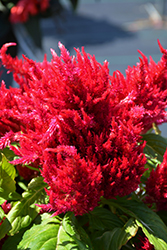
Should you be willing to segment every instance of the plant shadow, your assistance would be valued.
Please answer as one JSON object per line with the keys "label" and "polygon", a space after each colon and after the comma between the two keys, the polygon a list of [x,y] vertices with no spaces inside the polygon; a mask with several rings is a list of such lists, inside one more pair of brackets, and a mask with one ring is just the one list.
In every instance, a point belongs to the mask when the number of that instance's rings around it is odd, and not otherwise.
{"label": "plant shadow", "polygon": [[74,13],[68,10],[65,10],[62,17],[57,17],[50,19],[43,19],[41,23],[42,30],[44,37],[48,44],[50,39],[53,41],[53,39],[62,42],[69,51],[75,47],[79,47],[87,45],[97,45],[115,41],[115,40],[119,39],[132,38],[135,34],[126,30],[122,26],[115,23],[112,23],[102,19],[96,19],[85,16],[80,14]]}

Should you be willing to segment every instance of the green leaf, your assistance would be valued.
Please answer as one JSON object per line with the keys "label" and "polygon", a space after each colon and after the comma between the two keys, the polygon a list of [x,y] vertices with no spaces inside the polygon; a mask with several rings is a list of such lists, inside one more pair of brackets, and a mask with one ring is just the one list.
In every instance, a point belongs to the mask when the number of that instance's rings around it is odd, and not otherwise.
{"label": "green leaf", "polygon": [[2,154],[4,154],[9,161],[12,161],[15,156],[15,154],[11,149],[10,151],[9,147],[7,147],[2,150],[0,150],[1,154],[0,155],[0,162],[2,159]]}
{"label": "green leaf", "polygon": [[88,213],[85,214],[81,216],[78,216],[77,219],[78,222],[81,227],[88,226],[86,225],[90,222],[89,221]]}
{"label": "green leaf", "polygon": [[13,200],[11,201],[17,200],[17,201],[22,199],[22,197],[19,193],[15,192],[11,193],[10,193],[8,197],[8,200]]}
{"label": "green leaf", "polygon": [[59,250],[69,250],[73,249],[78,250],[78,248],[77,244],[73,238],[66,232],[62,224],[61,224],[59,228],[58,234],[57,237],[57,241],[56,248],[54,249]]}
{"label": "green leaf", "polygon": [[27,190],[27,187],[24,182],[20,181],[17,182],[17,183],[20,187],[21,189],[26,190]]}
{"label": "green leaf", "polygon": [[124,224],[123,221],[118,218],[116,214],[114,214],[110,211],[109,210],[102,207],[97,207],[92,211],[90,212],[88,216],[89,216],[89,220],[90,230],[112,230],[116,227],[123,227]]}
{"label": "green leaf", "polygon": [[61,219],[58,217],[51,217],[53,218],[48,218],[43,221],[40,225],[35,225],[25,232],[22,239],[19,244],[17,250],[25,250],[29,249],[34,250],[54,250],[58,248],[56,248],[57,242],[58,232],[60,227]]}
{"label": "green leaf", "polygon": [[167,139],[159,135],[153,134],[144,134],[146,135],[142,135],[144,141],[145,140],[147,142],[146,145],[144,149],[144,153],[150,157],[150,159],[153,159],[162,162],[163,160],[163,156],[166,150],[167,146]]}
{"label": "green leaf", "polygon": [[[72,212],[67,212],[63,219],[62,226],[63,226],[62,231],[63,235],[65,233],[63,232],[64,230],[67,235],[67,237],[70,241],[70,245],[73,244],[78,248],[75,249],[82,250],[91,250],[92,248],[91,242],[89,238],[84,229],[81,226],[80,227],[76,218]],[[65,239],[61,239],[61,241],[60,242],[58,237],[58,245],[65,247],[66,247],[70,249]],[[71,237],[69,238],[68,236],[69,236]],[[64,249],[63,248],[59,248],[62,249]]]}
{"label": "green leaf", "polygon": [[5,242],[2,247],[2,250],[15,250],[19,249],[17,247],[19,243],[22,239],[23,235],[27,229],[30,229],[28,228],[24,228],[20,230],[19,233],[18,233],[13,236],[8,237],[5,241]]}
{"label": "green leaf", "polygon": [[127,243],[131,238],[135,236],[138,230],[138,227],[134,219],[130,218],[128,221],[124,226],[123,228],[116,227],[111,231],[107,231],[102,234],[102,236],[95,238],[93,242],[94,244],[94,249],[99,250],[103,249],[107,250],[111,250],[112,249],[117,250],[121,249],[121,247]]}
{"label": "green leaf", "polygon": [[9,163],[7,159],[3,153],[2,155],[2,160],[0,164],[0,197],[5,198],[3,199],[8,199],[8,195],[13,192],[15,192],[16,188],[14,178],[15,180],[16,171],[13,165]]}
{"label": "green leaf", "polygon": [[157,213],[166,225],[167,227],[167,212],[163,210],[159,211]]}
{"label": "green leaf", "polygon": [[0,206],[0,221],[2,224],[0,226],[0,232],[1,238],[0,238],[1,240],[4,236],[5,238],[6,233],[11,229],[11,226],[8,220],[6,220],[2,222],[2,221],[6,215],[5,214],[2,208]]}
{"label": "green leaf", "polygon": [[[151,228],[148,228],[148,226],[143,224],[141,221],[136,220],[137,225],[142,228],[143,233],[145,234],[148,239],[150,243],[154,245],[155,250],[166,250],[167,248],[167,243],[160,238],[155,235],[154,234],[154,233]],[[158,228],[157,229],[158,231]]]}
{"label": "green leaf", "polygon": [[0,198],[0,205],[4,203],[4,202],[7,200],[1,197]]}
{"label": "green leaf", "polygon": [[80,250],[92,250],[90,240],[88,236],[84,230],[78,224],[75,216],[70,211],[64,216],[63,221],[57,216],[48,219],[48,214],[44,214],[42,217],[44,218],[40,225],[35,225],[29,230],[25,233],[21,242],[19,243],[18,250],[24,250],[29,249],[34,250],[38,249],[39,250],[69,250],[73,249]]}
{"label": "green leaf", "polygon": [[0,239],[4,238],[7,233],[9,232],[12,227],[11,228],[11,224],[7,218],[6,218],[0,226]]}
{"label": "green leaf", "polygon": [[44,189],[47,185],[47,184],[43,182],[43,178],[42,177],[38,177],[33,179],[32,180],[28,186],[28,189],[22,195],[22,200],[18,201],[12,208],[8,214],[6,219],[4,219],[9,221],[12,227],[12,228],[9,233],[12,235],[19,231],[20,229],[28,226],[33,220],[37,215],[40,209],[40,208],[35,205],[36,203],[40,203],[41,200],[46,196],[45,193]]}
{"label": "green leaf", "polygon": [[5,214],[2,208],[0,206],[0,221],[4,218]]}
{"label": "green leaf", "polygon": [[102,199],[102,203],[114,206],[119,209],[123,211],[125,213],[136,219],[136,221],[137,225],[141,227],[143,231],[149,239],[150,241],[154,246],[156,250],[163,250],[167,249],[167,228],[166,226],[159,216],[149,208],[143,203],[135,200],[127,200],[119,198],[120,199],[114,200],[107,200],[103,198]]}

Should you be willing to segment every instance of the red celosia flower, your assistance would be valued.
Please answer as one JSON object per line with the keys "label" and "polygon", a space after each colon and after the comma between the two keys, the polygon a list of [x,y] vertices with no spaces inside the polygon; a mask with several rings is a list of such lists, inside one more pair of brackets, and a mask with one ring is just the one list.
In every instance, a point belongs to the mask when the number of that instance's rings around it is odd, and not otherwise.
{"label": "red celosia flower", "polygon": [[155,248],[154,247],[149,241],[147,237],[140,237],[140,243],[139,244],[135,244],[136,248],[136,250],[154,250]]}
{"label": "red celosia flower", "polygon": [[141,63],[136,63],[138,64],[131,69],[130,65],[126,71],[126,78],[118,71],[115,72],[111,78],[111,83],[115,91],[114,92],[115,101],[118,106],[122,105],[122,106],[126,105],[131,113],[131,115],[134,120],[135,124],[142,122],[143,124],[143,133],[144,133],[151,128],[153,123],[160,124],[167,121],[167,113],[165,110],[167,103],[167,50],[163,49],[158,40],[160,49],[163,54],[161,61],[156,64],[150,56],[150,63],[145,55],[139,51],[143,58],[143,59],[139,58]]}
{"label": "red celosia flower", "polygon": [[[48,194],[50,198],[50,204],[46,205],[45,209],[53,210],[56,214],[70,210],[79,215],[87,212],[96,207],[101,195],[107,198],[128,195],[137,188],[144,170],[145,158],[143,152],[144,145],[139,145],[141,132],[150,128],[152,122],[159,123],[165,121],[166,114],[165,110],[167,93],[165,86],[166,80],[165,55],[159,64],[151,63],[147,65],[145,57],[139,64],[131,70],[131,74],[125,78],[117,73],[117,78],[110,77],[107,61],[102,65],[96,61],[95,57],[88,55],[82,48],[82,54],[76,48],[76,57],[71,57],[62,44],[58,44],[62,52],[60,57],[52,50],[53,59],[49,63],[45,57],[43,63],[38,63],[24,57],[24,61],[12,58],[5,53],[8,45],[4,45],[1,50],[1,56],[2,62],[14,75],[15,80],[19,83],[21,89],[15,90],[11,89],[7,90],[3,84],[0,90],[0,96],[2,96],[2,104],[0,108],[0,119],[3,129],[0,144],[1,148],[7,145],[21,158],[12,163],[17,164],[34,164],[41,167],[44,179],[50,187]],[[20,142],[17,148],[10,144],[15,141]],[[10,104],[11,96],[13,104]]]}
{"label": "red celosia flower", "polygon": [[55,149],[48,149],[45,153],[45,162],[43,168],[43,176],[45,177],[45,181],[49,184],[50,188],[47,192],[50,198],[50,204],[42,207],[49,209],[55,210],[57,214],[67,211],[74,211],[78,215],[85,213],[93,209],[97,206],[100,198],[103,194],[102,185],[103,175],[102,177],[101,165],[90,161],[80,157],[75,147],[69,146],[60,146]]}
{"label": "red celosia flower", "polygon": [[163,162],[159,165],[158,165],[156,169],[152,171],[146,185],[146,191],[149,197],[147,197],[147,201],[151,202],[151,203],[155,202],[157,207],[157,210],[167,210],[167,150],[164,155],[164,157]]}
{"label": "red celosia flower", "polygon": [[19,0],[17,4],[13,7],[11,9],[10,17],[10,21],[13,23],[22,22],[26,22],[28,19],[30,15],[37,15],[40,11],[42,12],[46,10],[49,6],[49,0]]}

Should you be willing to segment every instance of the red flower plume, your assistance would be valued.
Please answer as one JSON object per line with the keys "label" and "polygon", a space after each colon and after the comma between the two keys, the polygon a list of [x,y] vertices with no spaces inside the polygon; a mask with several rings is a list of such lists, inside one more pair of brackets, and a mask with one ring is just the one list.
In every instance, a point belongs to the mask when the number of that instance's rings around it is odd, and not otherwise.
{"label": "red flower plume", "polygon": [[[70,211],[80,215],[89,211],[96,207],[102,195],[107,198],[127,195],[137,189],[141,177],[144,171],[145,159],[143,152],[144,144],[140,145],[141,140],[140,134],[150,128],[153,122],[159,124],[166,121],[166,102],[167,98],[166,83],[166,51],[161,49],[164,55],[159,63],[155,64],[152,60],[148,63],[144,55],[137,66],[128,69],[125,79],[118,71],[114,77],[110,77],[107,61],[102,65],[96,61],[95,57],[88,55],[82,48],[82,53],[76,48],[76,56],[72,58],[63,45],[59,43],[61,54],[60,58],[52,49],[52,61],[48,62],[45,57],[43,62],[39,63],[29,59],[24,56],[24,60],[13,59],[5,53],[8,45],[3,46],[1,50],[1,61],[13,74],[20,87],[17,91],[11,87],[8,91],[2,83],[0,94],[2,101],[0,108],[0,120],[2,128],[0,143],[1,148],[7,145],[20,157],[12,163],[17,164],[32,164],[36,167],[40,166],[43,177],[50,187],[47,192],[51,201],[45,207],[58,213]],[[15,141],[20,142],[17,148],[10,144]]]}

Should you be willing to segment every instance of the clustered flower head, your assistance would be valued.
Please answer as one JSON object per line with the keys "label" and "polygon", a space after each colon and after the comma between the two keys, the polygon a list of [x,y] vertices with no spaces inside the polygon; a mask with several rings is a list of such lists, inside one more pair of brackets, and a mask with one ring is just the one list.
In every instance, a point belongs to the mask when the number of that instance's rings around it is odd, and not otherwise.
{"label": "clustered flower head", "polygon": [[9,18],[12,23],[25,22],[29,19],[29,16],[33,16],[38,14],[40,12],[44,12],[47,8],[48,10],[49,4],[49,0],[19,0],[16,5],[12,7],[10,12],[10,16]]}
{"label": "clustered flower head", "polygon": [[[49,63],[46,58],[41,62],[35,62],[23,56],[24,60],[12,57],[6,54],[7,47],[13,44],[7,44],[2,47],[0,56],[4,66],[12,72],[15,80],[21,87],[17,89],[13,88],[7,89],[2,81],[0,92],[1,101],[0,106],[0,124],[2,128],[1,132],[0,149],[8,145],[20,157],[12,162],[19,165],[29,164],[34,167],[40,168],[45,181],[50,187],[47,191],[49,198],[49,204],[43,205],[44,209],[53,210],[57,214],[68,211],[72,211],[77,215],[81,215],[92,210],[97,206],[101,196],[108,198],[127,195],[137,189],[141,177],[145,170],[144,166],[146,161],[143,151],[145,144],[141,144],[140,134],[151,127],[152,122],[159,124],[166,120],[166,100],[167,94],[166,87],[166,51],[161,49],[164,55],[160,62],[156,64],[152,61],[148,64],[144,55],[139,64],[132,69],[128,69],[126,78],[118,71],[111,78],[107,61],[102,65],[96,61],[95,57],[87,54],[82,47],[82,53],[76,48],[76,56],[72,57],[63,45],[59,43],[61,53],[60,57],[52,50],[52,59]],[[18,142],[19,146],[15,147],[12,142]],[[27,171],[25,166],[23,171]]]}
{"label": "clustered flower head", "polygon": [[159,164],[155,170],[153,169],[148,180],[147,181],[146,190],[147,196],[148,194],[147,201],[151,203],[156,203],[157,208],[158,212],[160,210],[167,210],[167,149],[166,152],[165,152],[163,161],[160,165]]}
{"label": "clustered flower head", "polygon": [[142,122],[143,129],[142,133],[146,132],[151,128],[153,123],[158,125],[163,123],[167,121],[167,112],[165,111],[167,95],[167,51],[163,48],[158,39],[158,42],[161,52],[163,55],[160,61],[156,64],[150,56],[150,63],[147,58],[143,53],[139,51],[143,58],[139,58],[140,62],[135,66],[132,67],[128,66],[125,77],[118,71],[115,72],[111,78],[111,83],[115,92],[114,96],[116,101],[120,104],[126,105],[130,107],[131,116],[132,116],[136,124]]}

